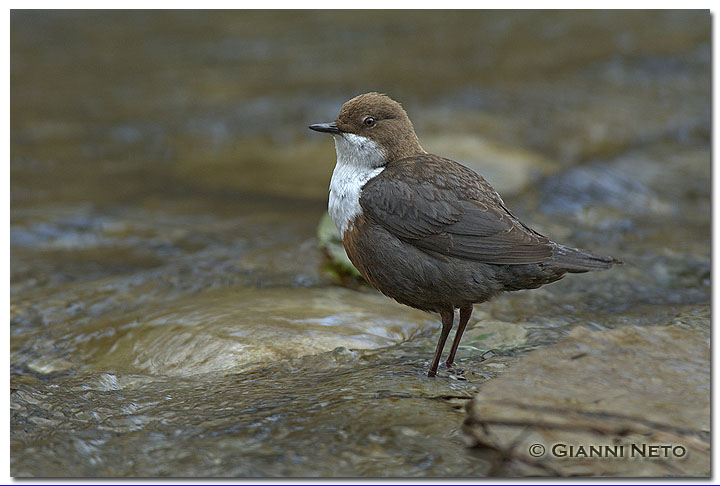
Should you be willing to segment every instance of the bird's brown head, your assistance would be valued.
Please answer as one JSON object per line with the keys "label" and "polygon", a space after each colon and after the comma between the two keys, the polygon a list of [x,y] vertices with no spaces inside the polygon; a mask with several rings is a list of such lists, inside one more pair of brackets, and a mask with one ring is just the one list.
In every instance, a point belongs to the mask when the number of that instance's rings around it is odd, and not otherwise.
{"label": "bird's brown head", "polygon": [[310,128],[317,131],[333,133],[336,137],[336,145],[338,141],[337,137],[344,137],[344,142],[368,140],[374,142],[385,154],[386,163],[395,160],[425,152],[421,146],[415,133],[413,125],[401,105],[387,96],[379,93],[371,92],[354,97],[343,105],[335,122],[311,125]]}

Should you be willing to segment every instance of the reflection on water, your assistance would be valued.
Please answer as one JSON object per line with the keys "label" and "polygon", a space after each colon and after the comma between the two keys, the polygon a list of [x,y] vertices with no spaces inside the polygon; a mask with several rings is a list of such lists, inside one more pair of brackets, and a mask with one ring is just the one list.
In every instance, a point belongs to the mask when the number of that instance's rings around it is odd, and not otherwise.
{"label": "reflection on water", "polygon": [[[466,449],[459,431],[465,400],[529,349],[555,342],[576,326],[603,329],[633,325],[670,325],[708,332],[710,271],[709,16],[706,12],[75,12],[14,11],[11,16],[11,268],[12,474],[19,476],[319,476],[481,476],[492,467],[482,453]],[[458,355],[462,373],[443,371],[435,381],[424,376],[437,331],[436,317],[405,308],[371,291],[339,288],[325,271],[315,235],[325,204],[335,153],[329,141],[306,130],[308,123],[332,119],[345,99],[370,90],[384,91],[404,103],[426,148],[462,160],[487,176],[522,220],[556,240],[624,258],[626,266],[602,274],[573,276],[540,290],[506,295],[476,309],[479,322]]]}

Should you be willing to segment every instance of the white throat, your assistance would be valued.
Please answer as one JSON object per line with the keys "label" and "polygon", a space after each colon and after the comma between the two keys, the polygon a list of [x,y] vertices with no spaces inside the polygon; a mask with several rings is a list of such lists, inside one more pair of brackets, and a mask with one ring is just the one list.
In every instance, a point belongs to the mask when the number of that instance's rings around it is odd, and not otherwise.
{"label": "white throat", "polygon": [[329,213],[339,230],[342,236],[349,226],[350,222],[363,212],[359,202],[362,187],[371,179],[383,171],[386,160],[386,154],[378,144],[368,138],[348,133],[334,135],[337,159],[330,183],[329,206],[328,204]]}

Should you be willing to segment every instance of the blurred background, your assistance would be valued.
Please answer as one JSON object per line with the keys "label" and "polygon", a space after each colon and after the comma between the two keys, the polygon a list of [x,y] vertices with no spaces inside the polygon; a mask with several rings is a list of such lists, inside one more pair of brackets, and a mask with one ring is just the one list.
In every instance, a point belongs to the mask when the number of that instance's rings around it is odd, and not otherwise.
{"label": "blurred background", "polygon": [[[15,11],[11,15],[11,473],[16,476],[338,476],[480,476],[490,468],[484,457],[465,448],[459,429],[464,399],[524,353],[557,341],[577,325],[601,330],[628,325],[675,325],[709,332],[710,272],[710,13],[698,11]],[[509,294],[476,308],[473,321],[491,325],[496,341],[486,341],[487,332],[470,334],[458,357],[467,375],[428,381],[424,374],[436,340],[437,317],[406,308],[340,276],[327,255],[341,256],[330,232],[318,234],[335,157],[331,138],[307,130],[307,124],[334,120],[343,101],[367,91],[380,91],[403,103],[426,150],[464,162],[485,176],[522,220],[554,240],[622,258],[625,266],[600,274],[576,275],[535,291]]]}

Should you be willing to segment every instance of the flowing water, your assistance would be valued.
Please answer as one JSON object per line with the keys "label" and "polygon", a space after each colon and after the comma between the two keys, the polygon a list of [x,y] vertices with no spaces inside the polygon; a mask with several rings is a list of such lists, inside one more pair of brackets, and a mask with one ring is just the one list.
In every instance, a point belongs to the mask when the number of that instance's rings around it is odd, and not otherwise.
{"label": "flowing water", "polygon": [[[710,331],[710,16],[708,12],[420,12],[224,11],[64,12],[13,11],[11,21],[11,474],[26,476],[483,476],[492,467],[484,453],[467,448],[460,430],[467,398],[529,351],[557,341],[575,327],[672,326]],[[342,287],[328,268],[316,236],[335,156],[331,139],[306,130],[309,123],[333,120],[344,100],[371,89],[387,93],[404,103],[426,149],[469,163],[493,183],[519,218],[555,240],[623,258],[625,265],[603,273],[574,275],[542,289],[505,295],[477,307],[453,373],[442,367],[436,380],[425,377],[439,328],[437,317],[404,307],[369,289]]]}

